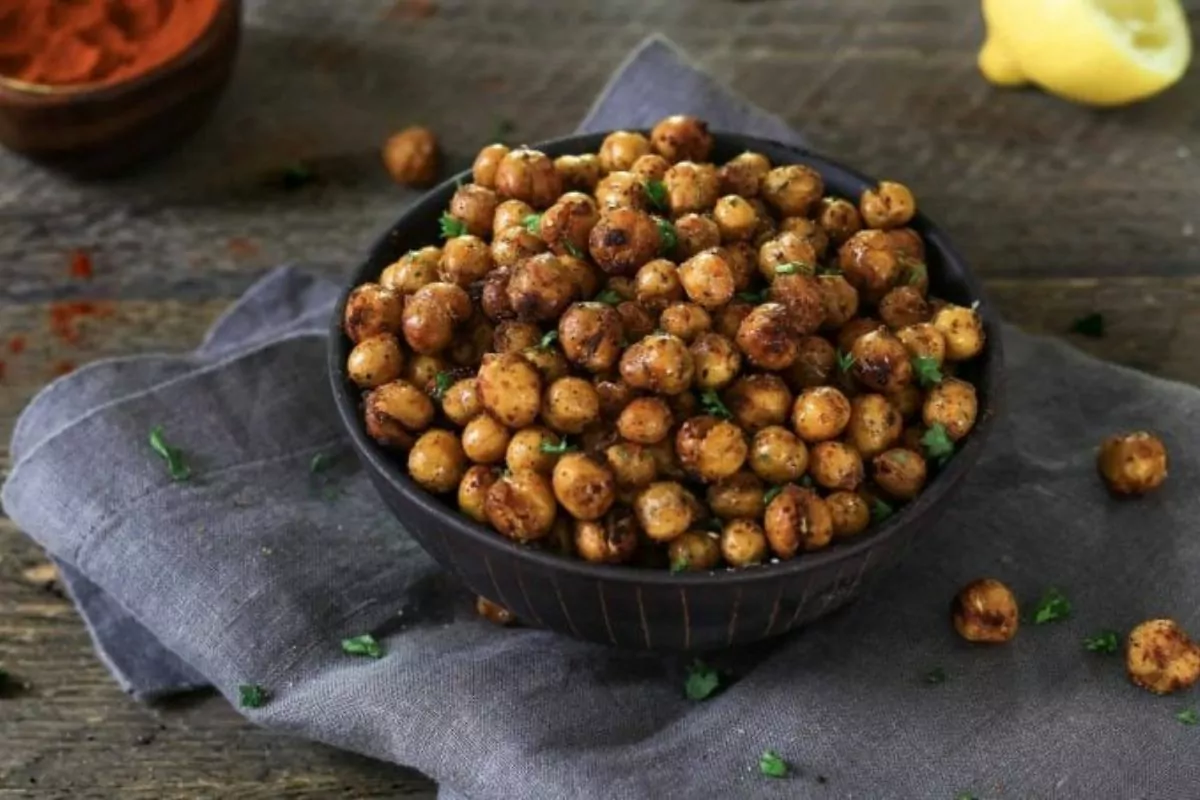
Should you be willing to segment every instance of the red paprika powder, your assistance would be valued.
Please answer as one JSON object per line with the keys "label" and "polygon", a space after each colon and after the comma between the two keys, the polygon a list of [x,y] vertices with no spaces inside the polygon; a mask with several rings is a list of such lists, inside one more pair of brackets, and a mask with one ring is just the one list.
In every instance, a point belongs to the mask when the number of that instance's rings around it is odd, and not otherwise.
{"label": "red paprika powder", "polygon": [[135,78],[176,57],[205,32],[223,0],[0,0],[0,74],[29,82],[54,85],[89,83],[112,84]]}

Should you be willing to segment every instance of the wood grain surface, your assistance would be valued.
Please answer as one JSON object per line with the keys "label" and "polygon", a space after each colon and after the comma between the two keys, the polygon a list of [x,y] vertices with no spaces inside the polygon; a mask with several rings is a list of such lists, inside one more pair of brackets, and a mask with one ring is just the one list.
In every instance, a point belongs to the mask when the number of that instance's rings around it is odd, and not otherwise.
{"label": "wood grain surface", "polygon": [[[1194,68],[1179,87],[1140,107],[1100,112],[1072,106],[1036,92],[995,90],[979,79],[974,62],[982,31],[977,4],[960,0],[610,0],[604,3],[527,0],[251,0],[244,47],[231,89],[211,122],[181,150],[132,177],[103,184],[72,184],[10,156],[0,156],[0,435],[6,443],[18,410],[55,374],[93,359],[195,345],[220,310],[263,271],[283,261],[307,262],[334,278],[344,272],[411,195],[391,184],[378,164],[378,144],[394,128],[417,122],[433,126],[459,165],[504,122],[515,123],[517,139],[533,141],[569,131],[628,50],[650,31],[664,31],[727,83],[806,132],[815,148],[872,174],[903,179],[957,242],[1008,319],[1030,330],[1066,335],[1073,318],[1103,311],[1109,329],[1103,339],[1070,338],[1091,353],[1164,376],[1200,384],[1200,76]],[[18,687],[0,702],[0,798],[433,798],[433,785],[414,773],[250,727],[219,698],[199,696],[148,709],[123,696],[92,652],[87,634],[53,581],[42,554],[6,520],[0,519],[0,666],[13,673]],[[321,181],[293,192],[283,191],[264,177],[299,161],[311,163]],[[62,302],[99,302],[96,313],[63,331]],[[80,247],[93,258],[92,278],[72,275],[70,253]],[[1200,21],[1200,0],[1188,4],[1194,28]]]}

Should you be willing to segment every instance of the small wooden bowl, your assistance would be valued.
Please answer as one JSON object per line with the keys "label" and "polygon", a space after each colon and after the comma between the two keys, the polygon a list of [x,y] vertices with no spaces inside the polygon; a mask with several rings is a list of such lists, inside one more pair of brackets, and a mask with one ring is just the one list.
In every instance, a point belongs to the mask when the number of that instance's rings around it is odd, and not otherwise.
{"label": "small wooden bowl", "polygon": [[211,112],[229,80],[241,37],[241,0],[224,0],[207,30],[184,53],[137,78],[116,84],[56,86],[30,83],[0,76],[0,144],[40,164],[83,178],[112,176],[163,152],[196,130]]}

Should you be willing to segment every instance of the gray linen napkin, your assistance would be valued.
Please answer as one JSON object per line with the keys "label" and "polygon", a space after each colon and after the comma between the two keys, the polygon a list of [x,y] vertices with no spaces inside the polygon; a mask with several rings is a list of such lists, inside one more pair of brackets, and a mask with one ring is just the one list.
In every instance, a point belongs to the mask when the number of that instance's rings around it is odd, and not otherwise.
{"label": "gray linen napkin", "polygon": [[[143,697],[210,683],[234,700],[240,683],[261,683],[274,693],[270,704],[246,714],[258,723],[420,769],[440,782],[446,798],[954,798],[1194,798],[1200,781],[1200,738],[1173,718],[1197,697],[1156,698],[1128,684],[1119,658],[1086,653],[1080,639],[1100,628],[1126,629],[1144,618],[1167,615],[1200,629],[1200,540],[1191,529],[1200,501],[1188,490],[1197,474],[1197,390],[1093,360],[1061,344],[1006,329],[1009,364],[1007,416],[951,510],[869,596],[824,623],[772,645],[729,656],[724,664],[740,677],[725,692],[699,705],[683,698],[680,660],[619,652],[531,629],[501,630],[475,618],[467,595],[446,580],[382,506],[344,446],[324,381],[323,329],[336,287],[284,268],[252,287],[195,353],[94,363],[44,390],[20,418],[13,440],[14,469],[2,493],[5,510],[58,560],[102,655],[124,687]],[[722,127],[796,140],[780,121],[732,97],[655,38],[626,62],[586,120],[584,130],[643,125],[670,111],[697,112]],[[986,573],[1007,580],[1028,604],[1053,584],[1075,603],[1072,618],[1054,625],[1028,626],[1006,647],[973,648],[958,640],[947,623],[947,602],[960,583]],[[1172,451],[1172,476],[1161,492],[1137,502],[1111,501],[1094,475],[1094,445],[1111,431],[1142,427],[1161,431]],[[195,478],[175,484],[145,443],[153,423],[188,454]],[[378,661],[343,656],[339,639],[373,630],[389,651]],[[764,749],[775,749],[797,768],[786,781],[761,777],[756,764]],[[335,469],[313,476],[308,466],[316,452],[341,456]],[[922,677],[938,667],[949,680],[933,686]]]}

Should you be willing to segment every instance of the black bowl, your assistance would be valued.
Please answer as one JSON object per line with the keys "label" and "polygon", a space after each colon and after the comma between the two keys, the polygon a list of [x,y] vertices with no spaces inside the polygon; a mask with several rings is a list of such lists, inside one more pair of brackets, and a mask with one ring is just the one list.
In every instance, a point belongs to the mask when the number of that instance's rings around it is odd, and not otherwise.
{"label": "black bowl", "polygon": [[[439,220],[459,181],[470,181],[469,171],[442,184],[409,209],[375,245],[367,261],[356,271],[330,322],[329,373],[338,411],[361,462],[384,501],[426,551],[475,592],[505,606],[524,622],[594,641],[633,649],[700,650],[744,644],[782,634],[818,619],[855,598],[868,580],[899,560],[918,532],[930,526],[979,456],[993,426],[1002,387],[1002,358],[999,322],[980,285],[941,231],[921,214],[912,224],[925,237],[932,292],[961,305],[979,301],[988,341],[984,354],[962,372],[978,390],[980,416],[974,429],[958,452],[917,499],[856,539],[784,562],[741,570],[673,574],[666,571],[592,564],[517,544],[458,513],[451,502],[427,493],[407,477],[403,460],[366,436],[361,420],[361,392],[346,378],[345,365],[351,345],[341,328],[345,300],[350,288],[374,279],[403,253],[438,241]],[[875,182],[848,168],[792,146],[739,134],[715,133],[714,161],[721,162],[749,149],[765,154],[775,164],[803,163],[822,173],[828,192],[854,199]],[[550,156],[597,151],[604,134],[587,134],[561,138],[536,146]]]}

